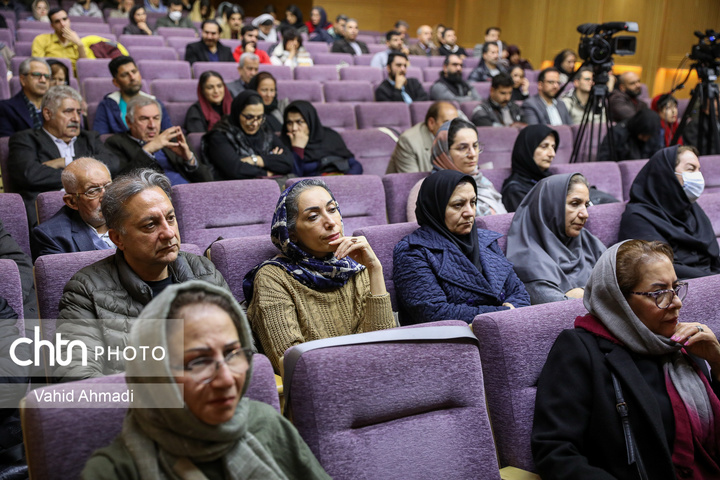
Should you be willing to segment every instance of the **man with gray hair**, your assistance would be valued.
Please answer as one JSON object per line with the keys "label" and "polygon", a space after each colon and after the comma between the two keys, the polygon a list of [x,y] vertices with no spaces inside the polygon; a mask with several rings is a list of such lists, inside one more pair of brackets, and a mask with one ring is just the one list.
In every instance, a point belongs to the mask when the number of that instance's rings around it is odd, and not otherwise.
{"label": "man with gray hair", "polygon": [[257,54],[253,53],[244,53],[239,57],[238,65],[239,79],[229,83],[227,85],[233,98],[237,96],[241,92],[246,89],[251,79],[258,73],[260,60]]}
{"label": "man with gray hair", "polygon": [[[106,189],[102,204],[102,212],[107,224],[110,238],[117,247],[115,254],[79,270],[65,286],[60,303],[57,331],[66,341],[81,340],[91,353],[101,346],[106,353],[111,349],[123,349],[127,344],[128,333],[145,305],[170,285],[198,279],[229,290],[227,283],[211,262],[204,257],[180,251],[180,237],[174,208],[171,201],[171,186],[167,177],[151,169],[143,169],[118,177]],[[82,366],[80,349],[72,349],[73,357],[69,366],[58,366],[53,374],[62,381],[113,374],[124,371],[123,355],[97,358],[88,354],[87,366]]]}
{"label": "man with gray hair", "polygon": [[127,108],[126,121],[130,131],[116,134],[107,139],[106,145],[121,161],[121,173],[141,168],[150,168],[166,175],[174,185],[192,182],[212,181],[212,173],[207,165],[199,161],[187,143],[180,126],[161,130],[162,112],[156,99],[144,96],[138,96],[131,100]]}
{"label": "man with gray hair", "polygon": [[81,130],[81,98],[77,91],[68,86],[61,85],[50,88],[43,98],[41,106],[44,123],[42,129],[21,131],[10,137],[8,166],[10,181],[14,190],[22,195],[25,202],[31,229],[37,222],[34,200],[40,192],[62,189],[61,176],[62,170],[76,158],[85,157],[92,157],[104,163],[113,174],[119,170],[119,161],[103,144],[97,131]]}
{"label": "man with gray hair", "polygon": [[22,89],[14,97],[0,102],[0,137],[8,137],[20,131],[28,129],[42,129],[42,121],[41,102],[50,85],[51,69],[44,58],[34,57],[29,57],[22,62],[19,67],[19,78]]}
{"label": "man with gray hair", "polygon": [[358,22],[352,18],[347,20],[344,32],[344,36],[334,42],[331,48],[331,52],[336,53],[347,53],[353,55],[358,55],[370,53],[367,46],[364,42],[356,40],[359,33]]}

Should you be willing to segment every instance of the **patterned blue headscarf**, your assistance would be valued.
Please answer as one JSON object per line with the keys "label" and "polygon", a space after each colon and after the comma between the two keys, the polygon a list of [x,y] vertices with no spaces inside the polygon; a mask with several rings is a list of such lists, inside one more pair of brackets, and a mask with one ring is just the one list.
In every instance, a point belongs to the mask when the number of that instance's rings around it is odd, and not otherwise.
{"label": "patterned blue headscarf", "polygon": [[243,289],[246,301],[249,305],[252,298],[255,277],[260,268],[268,264],[276,265],[285,269],[291,276],[304,285],[315,290],[330,290],[342,287],[357,273],[366,268],[349,257],[338,259],[332,254],[322,260],[307,253],[296,243],[290,239],[290,233],[287,227],[287,214],[286,199],[290,192],[295,188],[308,182],[307,179],[296,183],[286,189],[279,198],[273,218],[271,233],[272,242],[282,253],[260,264],[251,270],[244,278]]}

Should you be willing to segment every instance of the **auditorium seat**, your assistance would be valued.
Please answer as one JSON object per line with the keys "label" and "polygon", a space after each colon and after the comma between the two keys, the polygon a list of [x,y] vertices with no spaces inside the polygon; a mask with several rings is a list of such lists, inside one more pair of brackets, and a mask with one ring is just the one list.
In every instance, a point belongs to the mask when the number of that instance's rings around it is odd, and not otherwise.
{"label": "auditorium seat", "polygon": [[408,78],[414,78],[418,80],[419,82],[423,82],[423,73],[421,68],[412,66],[413,67],[409,66],[407,67],[406,76]]}
{"label": "auditorium seat", "polygon": [[315,66],[298,68],[294,69],[294,80],[304,80],[320,82],[336,81],[339,79],[337,69],[334,65],[317,65]]}
{"label": "auditorium seat", "polygon": [[720,192],[716,192],[714,193],[703,193],[697,201],[698,204],[703,210],[709,218],[712,224],[715,235],[720,240]]}
{"label": "auditorium seat", "polygon": [[471,84],[475,89],[482,99],[486,99],[489,98],[491,85],[491,81],[486,81],[484,82],[472,82]]}
{"label": "auditorium seat", "polygon": [[157,100],[164,103],[175,102],[189,102],[193,103],[198,101],[197,89],[198,81],[194,79],[158,79],[152,81],[150,85],[150,93],[155,96]]}
{"label": "auditorium seat", "polygon": [[704,193],[715,193],[720,192],[720,155],[707,155],[698,157],[701,166],[701,170],[705,179],[705,188]]}
{"label": "auditorium seat", "polygon": [[239,303],[244,303],[245,299],[242,286],[245,275],[257,265],[279,254],[280,250],[272,243],[269,224],[266,233],[262,235],[249,236],[223,239],[213,243],[208,256],[226,281],[232,294]]}
{"label": "auditorium seat", "polygon": [[340,79],[343,80],[369,81],[376,86],[384,80],[384,74],[382,69],[368,66],[353,66],[340,69]]}
{"label": "auditorium seat", "polygon": [[194,79],[199,79],[203,72],[210,70],[217,72],[222,76],[226,84],[229,83],[238,78],[239,74],[238,73],[237,63],[231,62],[196,62],[191,65]]}
{"label": "auditorium seat", "polygon": [[40,224],[48,220],[58,212],[65,204],[63,198],[65,191],[48,191],[48,192],[40,192],[36,199],[36,207],[38,222]]}
{"label": "auditorium seat", "polygon": [[326,52],[324,53],[317,53],[312,56],[314,65],[317,66],[334,66],[343,64],[348,65],[353,65],[353,57],[351,54],[341,53],[332,53]]}
{"label": "auditorium seat", "polygon": [[364,129],[385,127],[393,129],[400,134],[405,130],[411,127],[409,108],[406,104],[399,102],[381,102],[377,103],[363,103],[355,105],[355,111],[359,129]]}
{"label": "auditorium seat", "polygon": [[165,38],[176,37],[187,37],[194,38],[196,42],[199,39],[197,34],[194,29],[190,28],[166,27],[158,27],[156,30],[156,34],[161,36]]}
{"label": "auditorium seat", "polygon": [[[81,83],[86,79],[91,78],[112,78],[108,65],[111,59],[84,59],[80,58],[76,64],[78,79]],[[71,67],[69,71],[72,71]]]}
{"label": "auditorium seat", "polygon": [[20,275],[17,264],[12,259],[0,259],[0,278],[3,280],[0,283],[0,297],[6,300],[8,304],[17,315],[18,317],[16,324],[21,336],[25,336],[24,312],[23,293]]}
{"label": "auditorium seat", "polygon": [[178,54],[179,58],[184,58],[184,56],[187,44],[196,42],[198,40],[192,37],[174,36],[172,37],[166,37],[165,41],[168,47],[175,49]]}
{"label": "auditorium seat", "polygon": [[385,133],[377,129],[367,129],[365,130],[347,130],[340,133],[348,148],[354,155],[354,156],[363,166],[364,174],[377,175],[384,175],[391,156],[396,144],[395,140]]}
{"label": "auditorium seat", "polygon": [[191,79],[192,77],[189,63],[183,60],[178,60],[174,61],[168,60],[140,60],[136,62],[144,80],[148,82],[157,79]]}
{"label": "auditorium seat", "polygon": [[[259,64],[259,72],[268,72],[272,74],[274,78],[278,81],[282,80],[287,81],[293,80],[293,69],[288,66],[283,66],[267,64]],[[236,74],[225,79],[226,83],[234,80],[238,78],[237,67],[236,68]]]}
{"label": "auditorium seat", "polygon": [[503,236],[497,239],[498,245],[505,255],[507,252],[507,235],[515,213],[508,213],[506,214],[490,215],[482,217],[477,217],[476,222],[478,228],[489,230],[499,233]]}
{"label": "auditorium seat", "polygon": [[370,66],[372,59],[373,55],[371,54],[363,54],[361,55],[354,55],[353,57],[354,65],[357,66]]}
{"label": "auditorium seat", "polygon": [[396,173],[384,175],[382,179],[385,191],[385,195],[388,213],[388,220],[390,224],[407,222],[407,203],[410,192],[417,182],[427,177],[430,172],[414,172],[412,173]]}
{"label": "auditorium seat", "polygon": [[618,242],[619,231],[621,219],[626,205],[623,201],[619,203],[604,204],[591,206],[588,210],[588,219],[586,223],[585,228],[599,239],[607,248]]}
{"label": "auditorium seat", "polygon": [[[343,80],[341,81],[331,81],[327,82],[323,85],[324,97],[327,102],[345,102],[349,103],[374,102],[374,89],[372,84],[367,81],[359,81]],[[355,113],[352,114],[354,119]]]}
{"label": "auditorium seat", "polygon": [[624,201],[626,202],[630,200],[630,190],[635,178],[639,172],[649,160],[626,160],[624,161],[617,162],[621,175],[622,188]]}
{"label": "auditorium seat", "polygon": [[479,101],[468,101],[460,103],[460,107],[461,111],[465,114],[468,120],[472,121],[473,112],[476,107],[482,103]]}
{"label": "auditorium seat", "polygon": [[[303,46],[306,50],[314,59],[316,54],[324,54],[329,52],[329,45],[324,42],[303,42]],[[225,42],[225,40],[222,41]]]}
{"label": "auditorium seat", "polygon": [[444,62],[445,58],[444,56],[430,56],[432,57],[428,57],[429,63],[429,67],[442,67]]}
{"label": "auditorium seat", "polygon": [[570,164],[556,164],[554,160],[548,171],[552,174],[562,174],[579,172],[585,176],[590,184],[600,190],[610,194],[618,200],[622,202],[624,198],[622,188],[622,178],[620,168],[616,162],[590,162]]}
{"label": "auditorium seat", "polygon": [[416,125],[417,123],[424,122],[427,112],[430,107],[435,101],[427,100],[429,101],[415,101],[409,105],[411,120],[412,125]]}
{"label": "auditorium seat", "polygon": [[[607,129],[604,124],[596,124],[594,127],[593,136],[590,135],[590,131],[586,129],[580,147],[577,162],[590,162],[595,161],[598,147],[606,135]],[[573,141],[578,138],[580,125],[572,125],[571,128]],[[592,148],[589,152],[589,146],[592,141]]]}
{"label": "auditorium seat", "polygon": [[135,61],[148,60],[170,60],[174,61],[178,60],[178,54],[175,48],[169,47],[147,46],[131,46],[127,48],[128,52]]}
{"label": "auditorium seat", "polygon": [[[19,194],[13,193],[2,193],[0,196],[0,220],[6,230],[18,244],[27,255],[31,255],[27,214],[22,198]],[[3,144],[7,145],[7,137],[0,139],[0,146]],[[3,174],[3,181],[7,178]]]}
{"label": "auditorium seat", "polygon": [[[132,47],[140,46],[141,47],[166,47],[165,39],[161,36],[123,34],[118,37],[118,42],[125,46],[128,50]],[[127,23],[127,19],[123,19],[123,28]]]}
{"label": "auditorium seat", "polygon": [[277,80],[277,98],[282,99],[287,98],[291,101],[298,100],[305,100],[313,103],[318,102],[322,103],[324,100],[322,86],[320,83],[313,81],[291,80]]}
{"label": "auditorium seat", "polygon": [[177,126],[183,126],[184,124],[187,112],[197,99],[193,101],[189,102],[171,102],[163,103],[166,109],[170,118],[172,125]]}
{"label": "auditorium seat", "polygon": [[409,55],[408,57],[409,63],[412,67],[416,67],[421,69],[425,68],[429,66],[429,57],[416,55]]}
{"label": "auditorium seat", "polygon": [[[423,76],[425,82],[436,82],[439,77],[441,71],[442,73],[442,67],[437,67],[431,66],[423,68]],[[435,57],[430,57],[432,64],[432,58]]]}
{"label": "auditorium seat", "polygon": [[478,127],[478,135],[480,143],[484,143],[484,150],[479,159],[479,163],[493,162],[493,169],[511,167],[511,156],[514,143],[519,131],[514,127]]}
{"label": "auditorium seat", "polygon": [[31,56],[32,52],[32,41],[20,41],[16,41],[14,46],[15,54],[19,56]]}
{"label": "auditorium seat", "polygon": [[[317,103],[314,106],[323,125],[337,131],[350,130],[354,130],[357,128],[354,109],[352,104],[348,103]],[[330,102],[326,83],[325,88],[326,99]]]}
{"label": "auditorium seat", "polygon": [[[512,174],[511,168],[506,167],[504,168],[482,169],[481,171],[486,178],[490,181],[498,192],[500,192],[502,188],[504,181]],[[481,155],[481,163],[485,161]]]}

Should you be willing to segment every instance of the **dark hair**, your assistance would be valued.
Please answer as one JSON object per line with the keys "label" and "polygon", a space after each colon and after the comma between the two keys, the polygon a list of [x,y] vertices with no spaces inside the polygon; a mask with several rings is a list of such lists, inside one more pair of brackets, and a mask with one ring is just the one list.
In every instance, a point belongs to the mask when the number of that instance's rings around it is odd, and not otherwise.
{"label": "dark hair", "polygon": [[455,54],[456,53],[452,53],[448,55],[446,55],[444,60],[443,62],[443,66],[447,66],[449,65],[450,57],[455,56],[459,58],[460,58],[459,55]]}
{"label": "dark hair", "polygon": [[223,14],[227,20],[233,14],[240,14],[244,19],[245,15],[244,9],[241,6],[237,5],[233,5],[233,6],[224,10]]}
{"label": "dark hair", "polygon": [[447,32],[450,31],[454,31],[456,30],[452,27],[445,27],[445,30],[443,30],[442,37],[444,39]]}
{"label": "dark hair", "polygon": [[576,73],[577,73],[577,76],[574,78],[579,80],[582,73],[587,72],[591,72],[594,76],[594,71],[592,67],[587,66],[583,66],[585,67],[581,67]]}
{"label": "dark hair", "polygon": [[250,24],[242,27],[240,34],[243,36],[248,32],[253,31],[258,29],[258,28]]}
{"label": "dark hair", "polygon": [[695,156],[699,156],[700,155],[699,151],[695,146],[687,145],[682,145],[678,147],[676,156],[675,165],[676,167],[679,163],[679,157],[682,153],[689,152],[687,151],[692,152]]}
{"label": "dark hair", "polygon": [[401,52],[390,52],[388,56],[387,64],[388,68],[392,63],[396,57],[400,57],[404,58],[408,61],[408,56]]}
{"label": "dark hair", "polygon": [[544,82],[545,75],[548,73],[553,72],[560,74],[560,70],[558,68],[554,67],[548,67],[541,71],[539,75],[538,76],[538,82]]}
{"label": "dark hair", "polygon": [[514,82],[510,74],[502,72],[492,78],[491,85],[491,89],[496,89],[500,87],[514,87]]}
{"label": "dark hair", "polygon": [[270,14],[272,13],[276,13],[276,10],[273,4],[268,4],[263,8],[262,13],[266,13]]}
{"label": "dark hair", "polygon": [[212,19],[208,20],[204,20],[201,24],[201,30],[203,30],[205,25],[210,24],[214,25],[218,27],[218,33],[222,33],[222,28],[216,20]]}
{"label": "dark hair", "polygon": [[183,5],[182,0],[169,0],[168,2],[168,6],[181,6]]}
{"label": "dark hair", "polygon": [[114,78],[117,76],[119,68],[124,65],[132,63],[132,64],[136,65],[136,64],[133,58],[129,56],[119,56],[114,58],[109,62],[108,67],[112,77]]}
{"label": "dark hair", "polygon": [[330,195],[333,201],[337,202],[334,196],[324,181],[317,179],[306,179],[298,182],[288,194],[285,200],[287,220],[286,221],[287,228],[290,233],[295,233],[297,219],[299,214],[298,209],[298,200],[300,195],[305,191],[311,188],[318,187],[324,188]]}
{"label": "dark hair", "polygon": [[399,20],[394,24],[394,28],[396,29],[401,26],[403,26],[407,28],[409,28],[409,24],[405,21],[403,20]]}
{"label": "dark hair", "polygon": [[[554,62],[554,66],[561,72],[561,66],[563,62],[568,56],[573,55],[577,60],[577,56],[572,49],[564,49],[555,57]],[[567,74],[572,73],[572,69],[570,72],[563,72]]]}
{"label": "dark hair", "polygon": [[203,89],[205,85],[211,78],[215,77],[220,79],[224,85],[224,80],[221,74],[215,71],[211,70],[207,70],[202,73],[199,78],[198,82],[201,89]]}
{"label": "dark hair", "polygon": [[449,127],[448,132],[448,146],[452,146],[456,135],[460,130],[468,128],[473,130],[477,133],[477,127],[473,124],[465,120],[458,117],[452,120]]}
{"label": "dark hair", "polygon": [[391,30],[387,32],[385,36],[386,38],[386,42],[390,41],[391,40],[393,36],[401,36],[402,34],[396,30]]}
{"label": "dark hair", "polygon": [[64,8],[55,7],[55,8],[50,9],[48,13],[48,17],[52,24],[52,17],[56,14],[60,12],[66,12]]}
{"label": "dark hair", "polygon": [[430,118],[437,120],[439,116],[440,110],[444,105],[451,105],[454,109],[455,107],[453,104],[446,100],[440,100],[442,101],[437,101],[432,104],[431,105],[428,110],[425,117],[424,122],[426,125]]}
{"label": "dark hair", "polygon": [[661,123],[659,115],[655,112],[647,108],[643,108],[626,121],[626,127],[633,137],[640,135],[650,135],[655,136],[659,134],[661,127]]}
{"label": "dark hair", "polygon": [[[67,66],[63,62],[53,59],[47,59],[47,63],[50,68],[50,72],[52,76],[52,68],[56,66],[62,68],[65,74],[65,85],[70,85],[70,81],[69,70]],[[22,73],[22,63],[20,70]],[[34,57],[29,57],[30,60]]]}
{"label": "dark hair", "polygon": [[156,171],[157,170],[147,168],[133,171],[126,175],[119,176],[114,179],[113,183],[106,188],[101,205],[102,212],[108,228],[118,231],[123,234],[125,233],[124,222],[127,217],[127,212],[125,208],[126,203],[135,195],[147,189],[158,187],[167,195],[168,199],[172,200],[172,193],[170,181],[165,175]]}
{"label": "dark hair", "polygon": [[283,48],[285,49],[288,41],[293,40],[297,40],[301,48],[303,44],[303,39],[298,30],[293,27],[289,27],[284,29],[282,33],[282,40]]}
{"label": "dark hair", "polygon": [[137,25],[136,21],[135,21],[134,17],[138,10],[143,9],[141,10],[145,10],[145,9],[144,5],[134,5],[130,10],[128,16],[129,20],[132,25]]}
{"label": "dark hair", "polygon": [[[257,91],[261,82],[268,79],[272,80],[277,88],[277,82],[274,76],[269,72],[264,71],[260,72],[253,77],[248,84],[247,89]],[[276,96],[277,98],[277,91]]]}
{"label": "dark hair", "polygon": [[665,243],[657,241],[649,241],[633,239],[625,242],[618,248],[616,256],[616,279],[619,287],[626,299],[641,280],[640,275],[640,266],[663,257],[666,257],[671,263],[675,260],[672,248]]}
{"label": "dark hair", "polygon": [[343,21],[347,22],[349,19],[349,17],[343,14],[339,14],[336,18],[336,22]]}
{"label": "dark hair", "polygon": [[496,30],[501,33],[501,29],[498,27],[488,27],[485,32],[485,35],[488,35],[492,30]]}
{"label": "dark hair", "polygon": [[482,53],[483,55],[488,52],[490,46],[493,45],[499,48],[498,43],[494,41],[490,42],[485,42],[482,47]]}

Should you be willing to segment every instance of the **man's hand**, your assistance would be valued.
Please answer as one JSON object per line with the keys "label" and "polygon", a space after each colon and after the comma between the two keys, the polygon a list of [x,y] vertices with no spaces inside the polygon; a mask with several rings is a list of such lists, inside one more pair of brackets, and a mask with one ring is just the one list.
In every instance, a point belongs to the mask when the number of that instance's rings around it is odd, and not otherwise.
{"label": "man's hand", "polygon": [[406,84],[407,83],[407,79],[405,75],[397,74],[395,78],[395,87],[397,90],[401,90]]}
{"label": "man's hand", "polygon": [[78,46],[82,46],[83,45],[81,40],[78,34],[70,28],[69,27],[65,27],[62,31],[65,39]]}
{"label": "man's hand", "polygon": [[65,158],[55,158],[57,159],[50,160],[43,162],[44,163],[42,164],[55,169],[63,169],[65,166]]}
{"label": "man's hand", "polygon": [[298,130],[292,133],[288,132],[287,134],[291,141],[291,146],[304,149],[307,145],[309,141],[309,135],[303,132],[298,129]]}
{"label": "man's hand", "polygon": [[176,126],[169,128],[157,135],[154,139],[143,146],[143,149],[152,154],[163,148],[168,148],[175,153],[187,161],[191,159],[193,154],[188,145],[182,132],[181,126]]}

